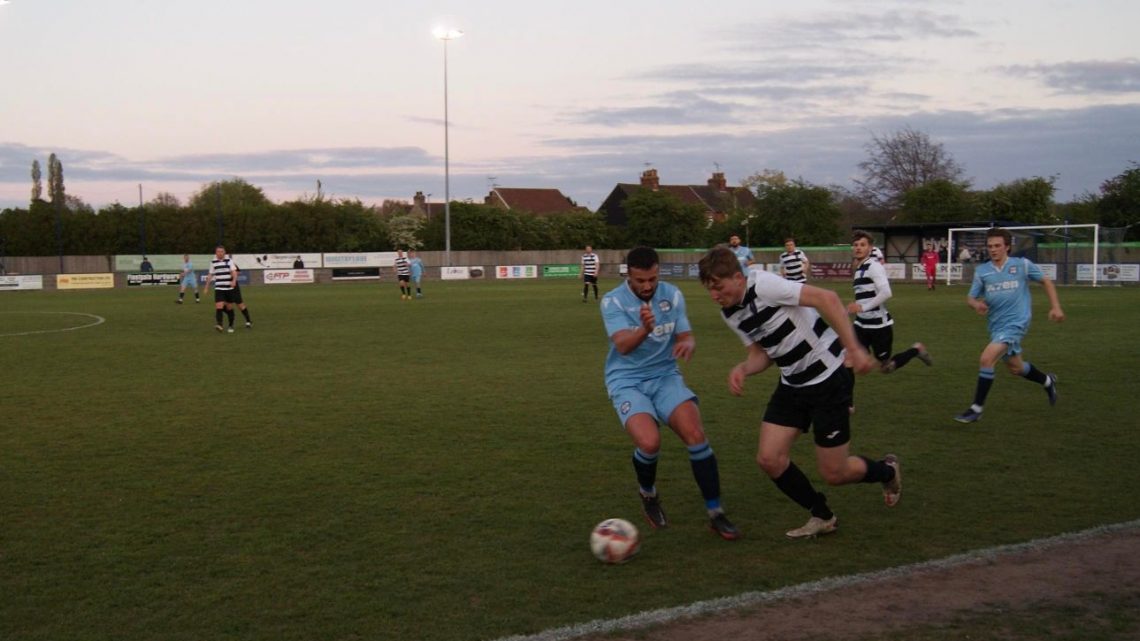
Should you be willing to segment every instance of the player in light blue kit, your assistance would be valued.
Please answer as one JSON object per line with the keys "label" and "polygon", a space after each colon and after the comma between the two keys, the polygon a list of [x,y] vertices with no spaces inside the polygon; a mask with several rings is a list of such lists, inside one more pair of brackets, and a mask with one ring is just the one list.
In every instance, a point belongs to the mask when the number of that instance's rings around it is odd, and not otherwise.
{"label": "player in light blue kit", "polygon": [[994,380],[994,367],[999,359],[1004,360],[1011,374],[1023,377],[1044,387],[1051,406],[1057,402],[1056,375],[1044,373],[1022,358],[1020,341],[1028,330],[1031,318],[1031,300],[1029,281],[1041,282],[1050,302],[1049,319],[1061,323],[1065,317],[1054,285],[1050,279],[1046,278],[1039,267],[1027,259],[1009,256],[1012,240],[1010,231],[999,228],[987,230],[986,246],[991,262],[979,264],[966,302],[979,314],[987,315],[991,341],[980,354],[980,367],[974,400],[970,408],[954,418],[957,422],[972,423],[981,418],[986,398]]}
{"label": "player in light blue kit", "polygon": [[748,268],[755,263],[754,255],[750,248],[741,245],[741,241],[738,235],[732,235],[729,241],[729,245],[733,253],[737,258],[740,263],[742,272],[748,274]]}
{"label": "player in light blue kit", "polygon": [[646,518],[654,529],[667,527],[668,521],[661,507],[655,483],[661,440],[660,423],[664,422],[675,432],[688,449],[692,472],[705,501],[711,529],[725,540],[737,540],[740,531],[726,518],[721,502],[717,460],[704,432],[695,394],[685,385],[676,359],[689,360],[695,348],[695,341],[687,315],[683,294],[674,285],[659,281],[659,260],[656,251],[647,247],[636,247],[627,255],[628,279],[604,296],[600,307],[610,345],[605,364],[605,383],[612,403],[635,446],[633,461]]}
{"label": "player in light blue kit", "polygon": [[187,287],[192,287],[194,291],[195,302],[199,304],[200,300],[199,292],[193,265],[188,254],[184,254],[183,258],[184,262],[181,273],[179,297],[176,301],[177,304],[182,304]]}
{"label": "player in light blue kit", "polygon": [[411,272],[411,278],[416,290],[415,298],[423,298],[421,283],[424,270],[423,262],[417,255],[415,250],[409,250],[409,265]]}

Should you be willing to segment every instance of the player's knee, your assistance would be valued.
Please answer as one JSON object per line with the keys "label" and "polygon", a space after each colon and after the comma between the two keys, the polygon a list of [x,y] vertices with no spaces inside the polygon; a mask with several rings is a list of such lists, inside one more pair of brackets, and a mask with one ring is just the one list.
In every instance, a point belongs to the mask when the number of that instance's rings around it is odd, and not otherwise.
{"label": "player's knee", "polygon": [[782,453],[771,453],[762,451],[758,453],[756,461],[758,465],[765,474],[771,478],[778,478],[787,468],[789,463],[789,459],[787,455]]}
{"label": "player's knee", "polygon": [[846,482],[846,477],[845,470],[840,467],[826,467],[820,466],[819,471],[820,475],[824,482],[832,486],[841,485]]}

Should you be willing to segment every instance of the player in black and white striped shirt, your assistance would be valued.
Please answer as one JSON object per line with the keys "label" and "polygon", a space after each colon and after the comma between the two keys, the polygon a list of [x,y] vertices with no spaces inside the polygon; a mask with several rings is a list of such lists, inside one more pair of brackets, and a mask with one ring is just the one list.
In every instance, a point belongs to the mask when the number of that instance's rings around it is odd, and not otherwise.
{"label": "player in black and white striped shirt", "polygon": [[401,300],[412,300],[412,291],[410,283],[411,275],[411,270],[410,263],[403,250],[397,249],[397,256],[394,262],[395,270],[401,293]]}
{"label": "player in black and white striped shirt", "polygon": [[211,262],[210,270],[204,288],[203,294],[207,293],[212,282],[215,290],[215,314],[216,324],[215,329],[219,332],[226,331],[223,327],[223,312],[228,320],[228,332],[233,333],[233,327],[235,316],[233,309],[234,291],[237,284],[237,269],[233,262],[227,255],[224,246],[218,245],[215,250],[215,257]]}
{"label": "player in black and white striped shirt", "polygon": [[855,314],[854,324],[856,336],[861,344],[869,349],[872,355],[879,361],[881,371],[888,373],[904,366],[912,359],[917,357],[929,366],[933,362],[922,343],[916,342],[908,349],[891,357],[894,321],[886,306],[886,302],[893,295],[884,267],[873,255],[872,237],[866,231],[857,231],[853,234],[852,251],[856,266],[853,272],[853,284],[855,300],[847,306],[848,313]]}
{"label": "player in black and white striped shirt", "polygon": [[810,263],[802,250],[797,249],[794,238],[787,238],[784,242],[784,246],[786,251],[780,254],[779,258],[781,265],[781,274],[785,279],[796,282],[805,282],[810,271]]}
{"label": "player in black and white striped shirt", "polygon": [[597,254],[593,252],[592,246],[587,245],[584,253],[581,258],[581,272],[583,281],[582,300],[583,303],[587,302],[588,289],[592,284],[595,302],[598,300],[598,274],[600,262]]}
{"label": "player in black and white striped shirt", "polygon": [[746,378],[777,364],[781,377],[762,418],[757,461],[782,492],[812,514],[805,525],[787,532],[789,538],[811,537],[836,531],[837,521],[823,494],[816,491],[805,474],[790,459],[791,448],[800,434],[813,430],[818,471],[827,484],[882,483],[886,505],[894,506],[902,493],[898,457],[889,453],[882,461],[849,455],[852,372],[865,373],[873,366],[870,356],[858,342],[840,298],[830,290],[785,280],[765,271],[753,270],[746,276],[731,249],[722,245],[711,250],[699,263],[699,278],[721,308],[723,319],[748,348],[747,358],[732,369],[728,379],[730,393],[741,396]]}

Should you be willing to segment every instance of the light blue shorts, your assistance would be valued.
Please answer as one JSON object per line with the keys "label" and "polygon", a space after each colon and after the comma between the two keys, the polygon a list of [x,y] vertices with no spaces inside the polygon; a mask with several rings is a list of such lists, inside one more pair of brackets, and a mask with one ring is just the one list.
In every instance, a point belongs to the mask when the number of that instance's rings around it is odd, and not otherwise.
{"label": "light blue shorts", "polygon": [[1003,361],[1022,352],[1020,341],[1024,334],[1021,332],[1006,330],[997,332],[991,335],[991,343],[1003,343],[1007,345],[1007,349],[1005,353],[1002,357]]}
{"label": "light blue shorts", "polygon": [[640,382],[636,384],[615,389],[610,393],[610,398],[623,426],[633,414],[647,413],[656,418],[659,423],[668,423],[668,419],[676,408],[688,400],[699,402],[694,392],[688,388],[679,373]]}
{"label": "light blue shorts", "polygon": [[186,276],[181,279],[181,287],[192,287],[196,289],[197,285],[195,276],[192,274]]}

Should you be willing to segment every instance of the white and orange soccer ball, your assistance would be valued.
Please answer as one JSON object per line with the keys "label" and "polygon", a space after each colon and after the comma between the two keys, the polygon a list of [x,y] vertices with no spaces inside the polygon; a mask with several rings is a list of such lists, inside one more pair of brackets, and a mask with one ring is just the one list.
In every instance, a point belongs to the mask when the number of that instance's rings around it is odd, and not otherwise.
{"label": "white and orange soccer ball", "polygon": [[634,556],[639,550],[640,544],[640,536],[636,527],[628,521],[620,518],[611,518],[603,521],[593,528],[590,538],[590,547],[596,558],[605,563],[612,564],[624,563]]}

